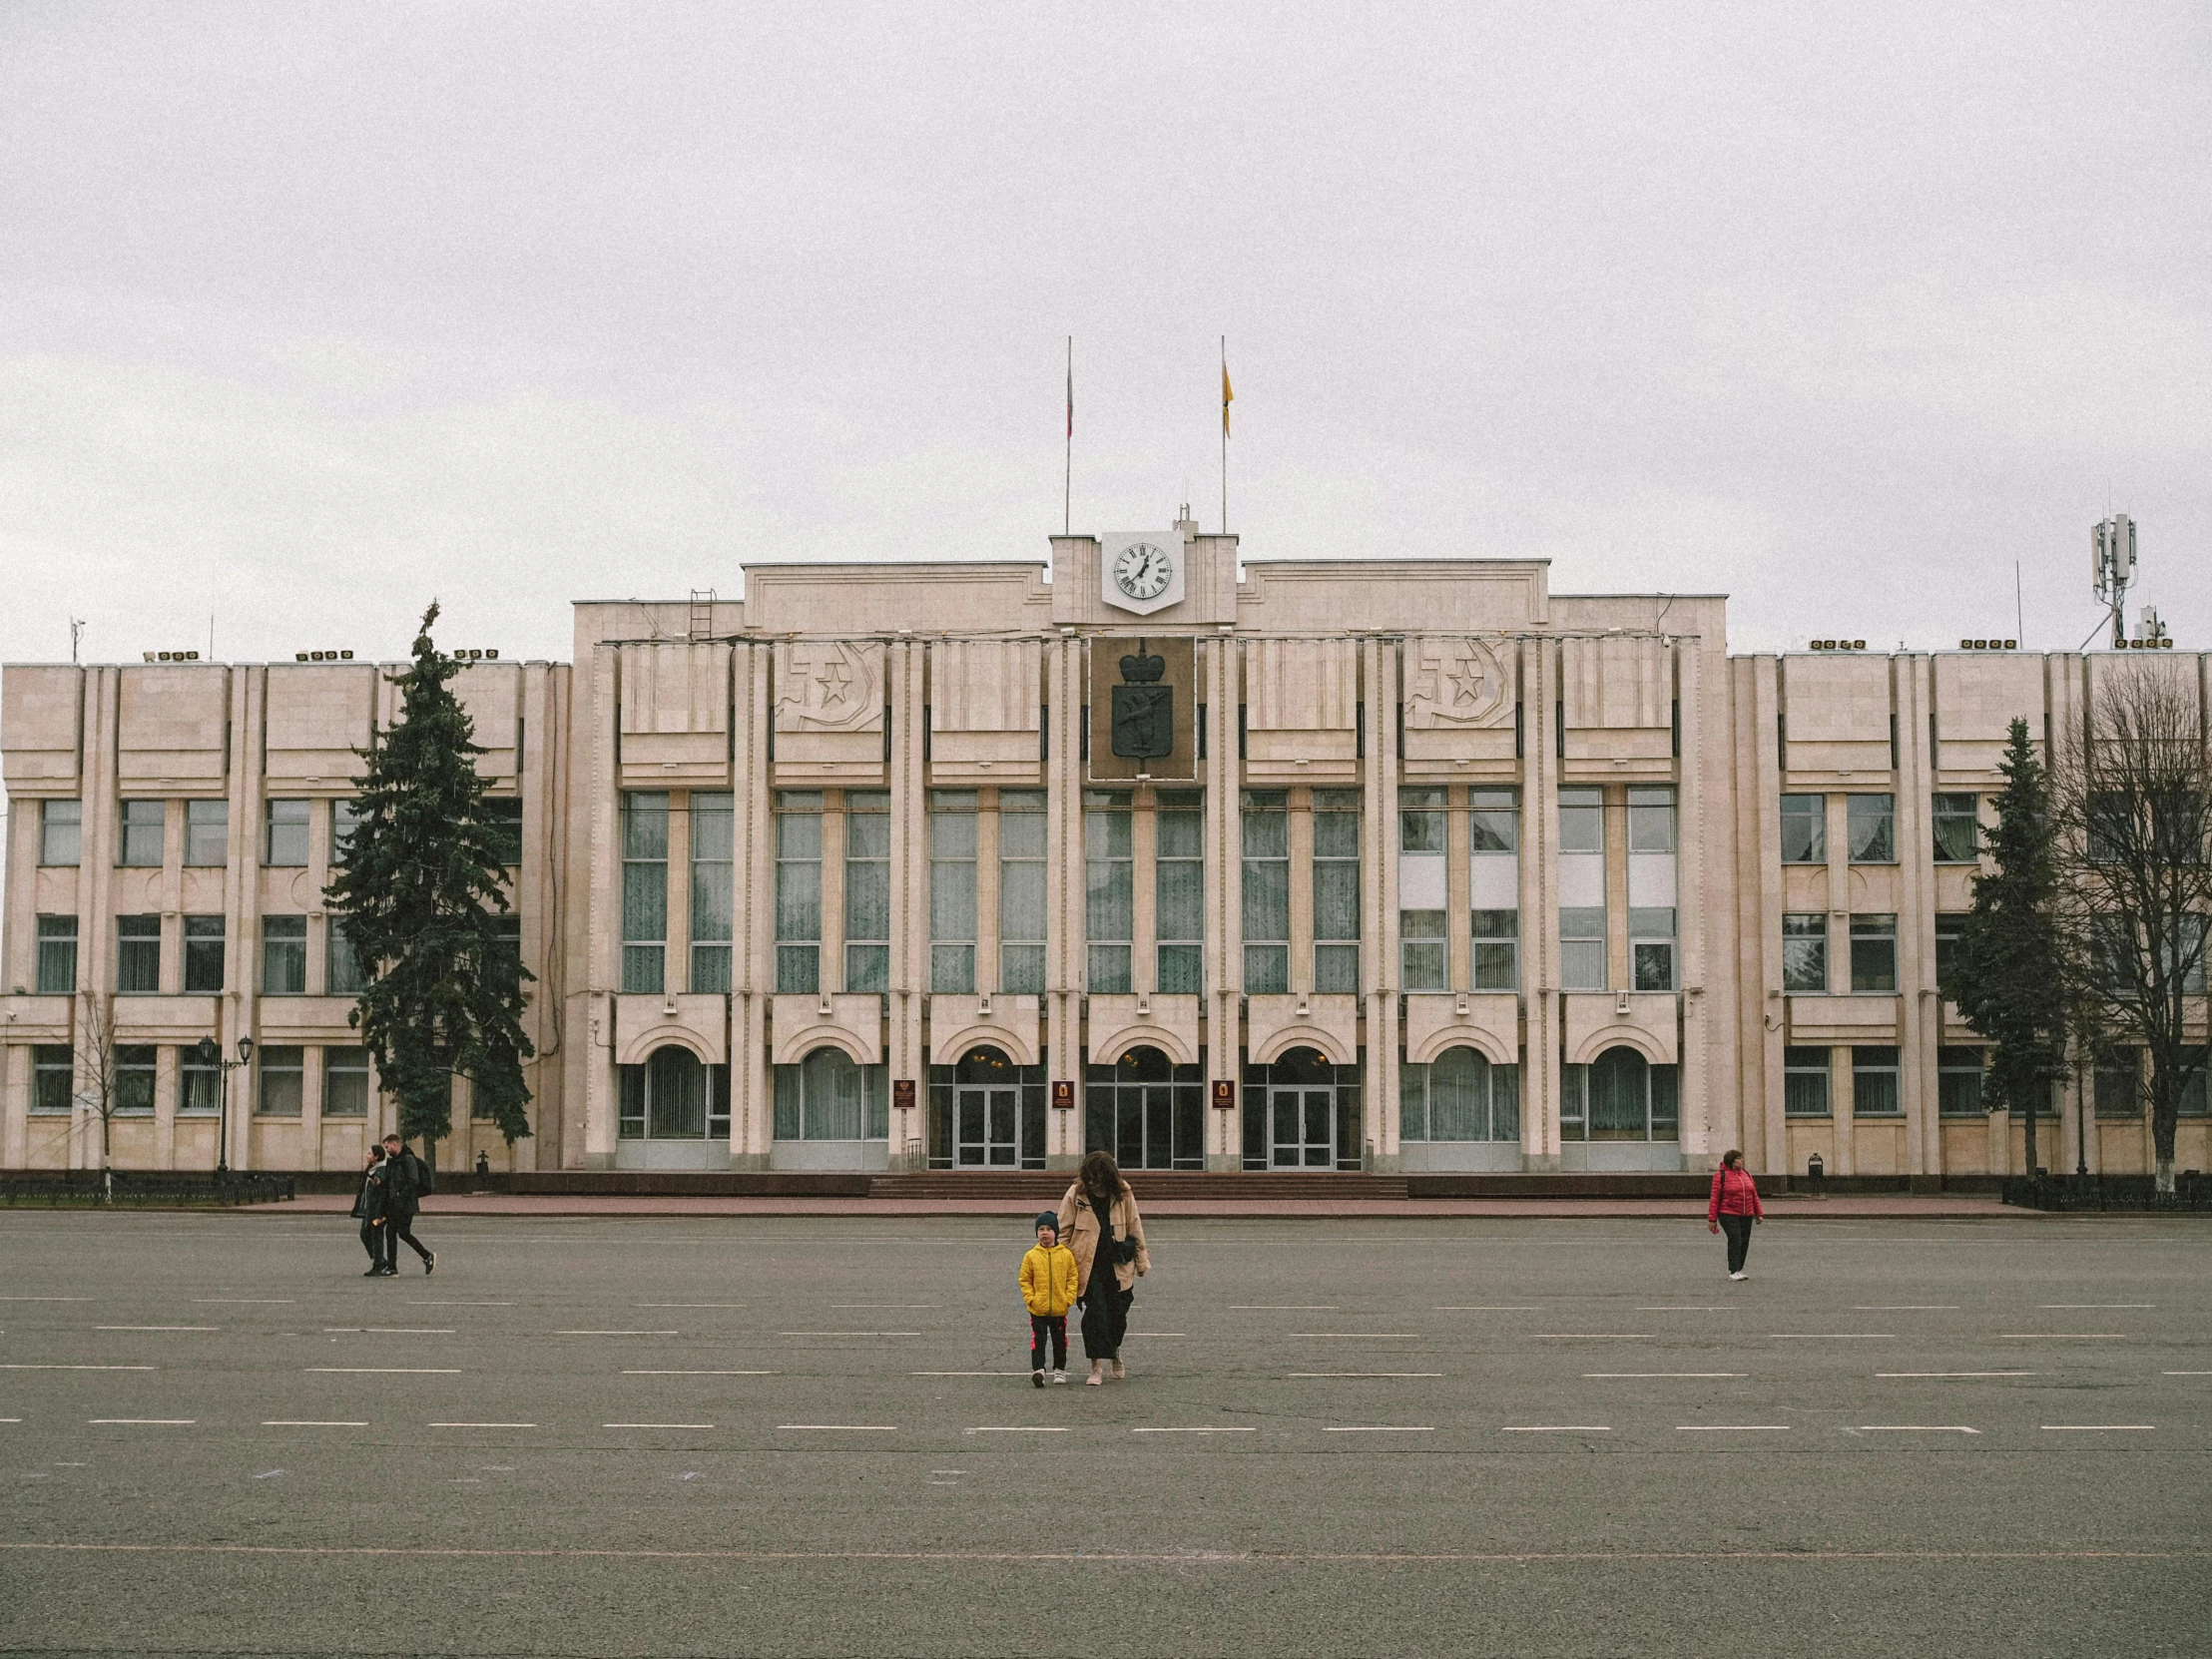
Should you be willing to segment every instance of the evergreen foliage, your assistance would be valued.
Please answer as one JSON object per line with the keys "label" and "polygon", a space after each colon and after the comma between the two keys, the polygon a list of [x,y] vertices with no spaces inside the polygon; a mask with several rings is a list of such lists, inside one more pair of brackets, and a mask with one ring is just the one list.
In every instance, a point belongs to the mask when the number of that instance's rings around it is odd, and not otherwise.
{"label": "evergreen foliage", "polygon": [[342,842],[343,864],[325,890],[326,903],[342,920],[368,981],[349,1016],[372,1053],[383,1087],[397,1097],[400,1135],[433,1143],[451,1133],[451,1077],[471,1079],[475,1115],[493,1120],[509,1144],[529,1133],[522,1062],[535,1053],[521,1022],[530,975],[496,927],[495,917],[510,911],[499,830],[486,817],[484,784],[475,767],[472,722],[449,687],[459,664],[434,646],[430,631],[440,612],[434,602],[424,614],[408,671],[390,677],[402,694],[401,719],[363,750],[354,828]]}
{"label": "evergreen foliage", "polygon": [[2047,774],[2030,741],[2024,719],[2010,724],[2006,753],[1999,768],[2006,785],[1994,799],[1995,825],[1986,831],[1983,850],[1995,867],[1976,878],[1971,909],[1961,931],[1956,969],[1949,988],[1967,1022],[1991,1044],[1988,1093],[1995,1104],[2025,1116],[2027,1168],[2035,1170],[2037,1116],[2049,1107],[2053,1082],[2063,1071],[2067,1017],[2066,983],[2055,905],[2057,883]]}

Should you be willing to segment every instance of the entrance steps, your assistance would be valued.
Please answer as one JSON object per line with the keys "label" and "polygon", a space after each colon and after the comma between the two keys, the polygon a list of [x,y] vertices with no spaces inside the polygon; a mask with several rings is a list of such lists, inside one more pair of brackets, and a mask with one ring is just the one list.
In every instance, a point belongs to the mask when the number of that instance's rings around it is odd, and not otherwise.
{"label": "entrance steps", "polygon": [[[1404,1200],[1410,1195],[1406,1177],[1329,1172],[1275,1172],[1229,1173],[1131,1170],[1123,1172],[1142,1201],[1169,1198],[1180,1202],[1343,1200]],[[1035,1203],[1039,1210],[1056,1204],[1074,1179],[1073,1171],[953,1170],[872,1176],[868,1187],[869,1198],[941,1201],[1021,1201]]]}

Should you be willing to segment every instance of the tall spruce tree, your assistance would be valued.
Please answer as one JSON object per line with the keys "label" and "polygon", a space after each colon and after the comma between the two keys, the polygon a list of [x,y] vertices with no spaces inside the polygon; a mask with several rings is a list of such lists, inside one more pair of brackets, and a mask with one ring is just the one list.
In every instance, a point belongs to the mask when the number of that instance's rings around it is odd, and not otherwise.
{"label": "tall spruce tree", "polygon": [[459,664],[435,647],[430,633],[440,611],[434,601],[422,618],[409,670],[389,677],[402,693],[401,719],[363,752],[354,827],[343,842],[343,865],[324,891],[369,978],[348,1018],[361,1029],[384,1087],[398,1099],[401,1136],[433,1144],[451,1133],[451,1079],[458,1074],[471,1080],[474,1114],[494,1121],[509,1144],[529,1133],[522,1062],[535,1052],[521,1024],[529,975],[494,920],[510,910],[499,833],[487,819],[471,721],[450,688]]}
{"label": "tall spruce tree", "polygon": [[2030,1174],[2037,1168],[2037,1121],[2064,1066],[2067,1001],[2056,906],[2056,882],[2047,774],[2030,741],[2024,719],[2010,724],[2006,754],[1999,768],[2006,784],[1994,801],[1996,823],[1986,833],[1983,849],[1995,867],[1976,878],[1971,909],[1961,929],[1956,968],[1949,988],[1965,1019],[1991,1044],[1989,1090],[1999,1105],[2024,1115],[2026,1164]]}

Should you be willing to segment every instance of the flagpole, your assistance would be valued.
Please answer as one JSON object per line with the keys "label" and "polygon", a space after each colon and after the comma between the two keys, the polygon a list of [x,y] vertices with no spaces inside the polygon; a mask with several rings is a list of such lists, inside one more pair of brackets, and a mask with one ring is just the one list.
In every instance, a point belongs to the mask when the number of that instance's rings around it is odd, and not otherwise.
{"label": "flagpole", "polygon": [[1072,466],[1072,334],[1067,340],[1066,416],[1065,429],[1064,512],[1063,535],[1071,534]]}
{"label": "flagpole", "polygon": [[1226,335],[1221,336],[1221,362],[1224,393],[1222,411],[1221,458],[1221,506],[1222,534],[1227,535],[1227,500],[1226,465],[1229,430],[1229,384],[1226,366]]}

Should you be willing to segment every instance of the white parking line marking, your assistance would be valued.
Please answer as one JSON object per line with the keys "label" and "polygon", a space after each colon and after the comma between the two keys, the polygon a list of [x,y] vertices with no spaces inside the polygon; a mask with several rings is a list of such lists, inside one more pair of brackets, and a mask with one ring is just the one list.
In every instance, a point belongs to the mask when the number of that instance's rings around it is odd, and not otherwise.
{"label": "white parking line marking", "polygon": [[264,1419],[260,1426],[344,1427],[368,1427],[366,1420],[291,1419]]}
{"label": "white parking line marking", "polygon": [[661,1337],[673,1337],[681,1334],[672,1330],[563,1330],[552,1333],[557,1336]]}
{"label": "white parking line marking", "polygon": [[460,1375],[458,1368],[378,1368],[356,1367],[315,1367],[302,1369],[307,1373],[314,1374],[371,1375]]}
{"label": "white parking line marking", "polygon": [[498,1301],[449,1301],[445,1300],[429,1301],[408,1301],[407,1306],[512,1308],[516,1305],[512,1302]]}
{"label": "white parking line marking", "polygon": [[1663,1373],[1617,1374],[1582,1374],[1586,1380],[1632,1380],[1745,1379],[1749,1374],[1703,1373]]}
{"label": "white parking line marking", "polygon": [[1313,1340],[1324,1339],[1335,1340],[1417,1339],[1426,1334],[1414,1333],[1384,1333],[1381,1332],[1359,1333],[1324,1333],[1308,1332],[1288,1334],[1290,1338],[1296,1340]]}
{"label": "white parking line marking", "polygon": [[2152,1424],[2043,1424],[2042,1431],[2154,1431],[2156,1426]]}
{"label": "white parking line marking", "polygon": [[831,1304],[831,1311],[923,1311],[934,1310],[940,1305],[928,1304]]}
{"label": "white parking line marking", "polygon": [[779,1431],[798,1430],[810,1431],[896,1432],[898,1425],[856,1424],[790,1423],[778,1424]]}
{"label": "white parking line marking", "polygon": [[919,1332],[901,1331],[784,1331],[777,1334],[780,1338],[911,1338],[920,1336]]}
{"label": "white parking line marking", "polygon": [[1958,1305],[1858,1305],[1851,1311],[1959,1311]]}
{"label": "white parking line marking", "polygon": [[1480,1311],[1525,1312],[1541,1311],[1535,1306],[1481,1305],[1438,1305],[1433,1307],[1431,1311]]}
{"label": "white parking line marking", "polygon": [[193,1425],[197,1419],[139,1419],[117,1418],[97,1418],[86,1420],[93,1425]]}
{"label": "white parking line marking", "polygon": [[1444,1374],[1436,1373],[1287,1373],[1287,1380],[1403,1380],[1440,1379]]}
{"label": "white parking line marking", "polygon": [[688,1422],[650,1422],[624,1421],[620,1422],[603,1422],[602,1429],[658,1430],[713,1429],[716,1425],[712,1423]]}
{"label": "white parking line marking", "polygon": [[7,1417],[0,1417],[0,1423],[19,1423],[23,1420],[20,1417],[11,1416]]}
{"label": "white parking line marking", "polygon": [[1185,1339],[1188,1334],[1176,1332],[1147,1332],[1129,1331],[1125,1333],[1125,1338],[1172,1339]]}
{"label": "white parking line marking", "polygon": [[688,1309],[741,1310],[749,1305],[737,1304],[661,1303],[643,1303],[636,1305],[643,1310],[684,1310]]}
{"label": "white parking line marking", "polygon": [[147,1372],[159,1369],[149,1365],[82,1365],[13,1363],[0,1365],[0,1370],[47,1371]]}
{"label": "white parking line marking", "polygon": [[1232,1305],[1227,1311],[1340,1311],[1337,1305]]}
{"label": "white parking line marking", "polygon": [[1886,1333],[1770,1333],[1770,1338],[1777,1340],[1895,1340],[1894,1334]]}
{"label": "white parking line marking", "polygon": [[537,1428],[538,1424],[534,1422],[495,1422],[455,1421],[432,1421],[427,1426],[434,1428],[471,1428],[496,1429]]}
{"label": "white parking line marking", "polygon": [[1433,1425],[1326,1425],[1325,1432],[1418,1433],[1434,1431]]}
{"label": "white parking line marking", "polygon": [[1973,1427],[1961,1425],[1860,1425],[1856,1430],[1845,1430],[1849,1432],[1953,1432],[1977,1436],[1981,1431]]}
{"label": "white parking line marking", "polygon": [[220,1327],[181,1326],[131,1325],[133,1326],[97,1326],[92,1329],[98,1332],[186,1332],[207,1333],[221,1331]]}
{"label": "white parking line marking", "polygon": [[290,1305],[294,1299],[194,1299],[194,1305],[231,1306],[258,1306]]}
{"label": "white parking line marking", "polygon": [[22,1296],[0,1296],[0,1302],[17,1303],[88,1303],[94,1299],[87,1297]]}
{"label": "white parking line marking", "polygon": [[2212,1371],[2169,1371],[2160,1374],[2169,1377],[2201,1377],[2212,1376]]}
{"label": "white parking line marking", "polygon": [[322,1328],[322,1334],[456,1334],[452,1328]]}
{"label": "white parking line marking", "polygon": [[1702,1424],[1698,1425],[1677,1425],[1676,1432],[1744,1432],[1767,1431],[1789,1431],[1792,1425],[1721,1425]]}
{"label": "white parking line marking", "polygon": [[2004,1340],[2126,1340],[2126,1334],[2112,1333],[2004,1333],[1999,1336]]}
{"label": "white parking line marking", "polygon": [[625,1370],[620,1375],[633,1376],[694,1376],[717,1377],[762,1376],[781,1375],[777,1372],[768,1370]]}
{"label": "white parking line marking", "polygon": [[1655,1306],[1639,1306],[1632,1311],[1640,1312],[1709,1311],[1735,1311],[1724,1305],[1657,1305]]}
{"label": "white parking line marking", "polygon": [[2156,1305],[2144,1304],[2109,1304],[2105,1305],[2083,1304],[2062,1304],[2058,1305],[2037,1305],[2038,1311],[2096,1311],[2151,1310]]}
{"label": "white parking line marking", "polygon": [[1906,1380],[1968,1379],[2017,1378],[2038,1376],[2042,1374],[2025,1371],[1977,1371],[1966,1372],[1877,1373],[1877,1379]]}
{"label": "white parking line marking", "polygon": [[1534,1340],[1653,1340],[1649,1334],[1607,1333],[1548,1333],[1544,1334],[1530,1334]]}
{"label": "white parking line marking", "polygon": [[1609,1425],[1503,1425],[1500,1432],[1525,1432],[1540,1433],[1563,1432],[1611,1432]]}
{"label": "white parking line marking", "polygon": [[1022,1371],[924,1371],[910,1373],[909,1376],[927,1378],[982,1378],[1017,1377],[1029,1375]]}
{"label": "white parking line marking", "polygon": [[1064,1426],[992,1425],[966,1427],[963,1432],[970,1434],[983,1433],[1061,1433],[1070,1431]]}
{"label": "white parking line marking", "polygon": [[1135,1427],[1130,1432],[1140,1434],[1207,1434],[1257,1432],[1257,1428],[1249,1425],[1202,1425],[1198,1426],[1181,1426]]}

